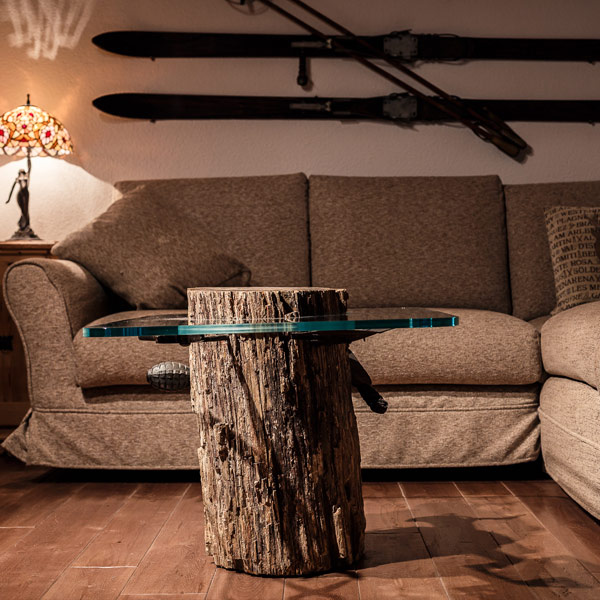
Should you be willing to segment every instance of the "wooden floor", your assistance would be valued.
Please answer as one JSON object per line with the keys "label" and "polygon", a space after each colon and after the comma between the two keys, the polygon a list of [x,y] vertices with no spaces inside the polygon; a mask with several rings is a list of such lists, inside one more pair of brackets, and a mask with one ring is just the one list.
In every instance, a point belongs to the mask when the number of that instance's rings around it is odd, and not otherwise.
{"label": "wooden floor", "polygon": [[[556,484],[539,473],[492,470],[478,471],[365,472],[364,496],[367,519],[366,555],[356,570],[308,578],[258,578],[217,569],[204,551],[202,506],[197,475],[191,471],[168,473],[67,471],[26,468],[4,454],[0,458],[0,598],[4,600],[53,600],[106,599],[137,600],[281,600],[320,599],[359,600],[475,598],[480,599],[561,598],[598,600],[600,596],[600,524],[569,499]],[[434,476],[436,481],[421,481],[422,476]]]}

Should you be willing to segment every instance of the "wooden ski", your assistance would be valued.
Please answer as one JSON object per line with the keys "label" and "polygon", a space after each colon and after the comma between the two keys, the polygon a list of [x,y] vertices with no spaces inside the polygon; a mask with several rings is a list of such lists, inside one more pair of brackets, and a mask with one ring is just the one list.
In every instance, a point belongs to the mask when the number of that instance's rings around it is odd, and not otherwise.
{"label": "wooden ski", "polygon": [[[300,119],[323,120],[367,120],[405,122],[449,122],[457,120],[434,104],[408,94],[392,94],[388,96],[364,98],[244,96],[116,93],[98,97],[92,102],[97,109],[114,116],[154,121],[163,120],[230,119]],[[490,112],[507,121],[554,122],[585,122],[594,123],[600,121],[600,100],[516,100],[462,99],[466,106],[485,114]],[[435,102],[444,105],[445,99],[437,97]]]}
{"label": "wooden ski", "polygon": [[345,58],[346,54],[340,51],[337,42],[360,56],[373,57],[362,41],[391,58],[404,62],[488,60],[575,61],[595,62],[600,59],[600,39],[554,39],[465,37],[456,35],[428,34],[414,34],[407,30],[376,36],[358,36],[358,40],[342,35],[332,36],[329,43],[314,36],[306,35],[283,35],[138,31],[115,31],[99,34],[92,39],[93,43],[104,50],[126,56],[153,58],[212,58],[243,57],[266,58],[272,57],[319,58]]}

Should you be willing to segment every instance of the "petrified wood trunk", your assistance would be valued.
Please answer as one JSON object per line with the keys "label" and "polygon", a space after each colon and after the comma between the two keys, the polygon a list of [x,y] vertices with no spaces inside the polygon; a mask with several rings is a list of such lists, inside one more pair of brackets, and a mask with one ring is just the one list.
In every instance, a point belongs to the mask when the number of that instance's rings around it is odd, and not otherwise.
{"label": "petrified wood trunk", "polygon": [[[324,343],[297,339],[287,334],[232,334],[223,339],[191,343],[190,352],[192,402],[198,417],[200,435],[199,460],[206,521],[206,548],[218,566],[263,575],[299,575],[346,567],[356,561],[362,553],[365,524],[360,479],[360,455],[357,428],[351,401],[351,386],[346,343]],[[346,293],[342,290],[312,288],[200,288],[188,290],[190,324],[210,319],[229,320],[276,318],[292,313],[301,316],[346,312]]]}

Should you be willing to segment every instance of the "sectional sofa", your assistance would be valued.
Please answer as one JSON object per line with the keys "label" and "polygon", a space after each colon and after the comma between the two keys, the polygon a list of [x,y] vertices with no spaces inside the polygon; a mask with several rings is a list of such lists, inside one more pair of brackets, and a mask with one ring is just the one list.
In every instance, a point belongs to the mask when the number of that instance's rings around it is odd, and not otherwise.
{"label": "sectional sofa", "polygon": [[[506,465],[536,460],[541,448],[548,473],[581,505],[600,518],[600,400],[598,394],[600,319],[600,302],[590,302],[550,316],[555,304],[554,280],[543,213],[548,206],[600,206],[600,182],[584,182],[504,186],[497,176],[447,177],[349,177],[292,175],[122,182],[115,185],[124,197],[110,207],[112,218],[119,219],[119,206],[132,200],[167,206],[177,233],[162,242],[183,258],[202,258],[196,244],[209,233],[231,255],[248,267],[255,285],[346,287],[351,308],[412,306],[437,308],[458,316],[461,324],[455,328],[391,331],[351,344],[355,353],[390,406],[386,415],[373,414],[357,395],[354,400],[359,429],[363,467],[385,468]],[[187,393],[161,394],[146,384],[146,369],[163,360],[187,361],[187,348],[126,338],[92,339],[82,337],[83,326],[156,312],[157,308],[136,310],[69,254],[69,242],[56,250],[64,258],[23,260],[9,268],[4,281],[5,300],[18,326],[27,355],[31,410],[17,430],[3,443],[6,449],[27,463],[60,467],[123,469],[196,469],[196,422]],[[144,273],[144,236],[133,251],[127,249],[127,264]],[[105,266],[124,253],[118,236],[106,246]],[[144,217],[129,221],[130,231],[144,232]],[[94,222],[85,233],[94,236]]]}

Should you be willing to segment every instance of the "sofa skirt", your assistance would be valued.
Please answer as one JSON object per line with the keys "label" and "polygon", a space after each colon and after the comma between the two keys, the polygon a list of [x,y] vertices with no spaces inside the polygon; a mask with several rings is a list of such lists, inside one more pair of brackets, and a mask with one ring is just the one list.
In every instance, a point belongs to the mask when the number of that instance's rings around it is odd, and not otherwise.
{"label": "sofa skirt", "polygon": [[541,441],[544,461],[547,472],[571,497],[595,517],[600,519],[600,445],[598,441],[598,426],[600,422],[600,399],[598,390],[582,382],[560,377],[551,377],[543,384],[540,399]]}
{"label": "sofa skirt", "polygon": [[540,435],[538,413],[538,383],[527,386],[392,386],[377,388],[390,405],[386,414],[380,415],[371,412],[358,396],[354,395],[354,405],[358,423],[363,468],[387,468],[466,467],[516,464],[536,460],[540,451]]}
{"label": "sofa skirt", "polygon": [[[535,460],[539,454],[538,387],[534,385],[509,387],[471,386],[403,386],[379,388],[389,404],[388,412],[382,415],[371,412],[357,393],[353,399],[358,424],[363,468],[404,468],[482,466],[511,464]],[[65,468],[124,469],[197,469],[198,428],[187,394],[159,395],[148,387],[85,389],[86,406],[82,408],[48,409],[33,409],[3,444],[4,448],[28,464]]]}

